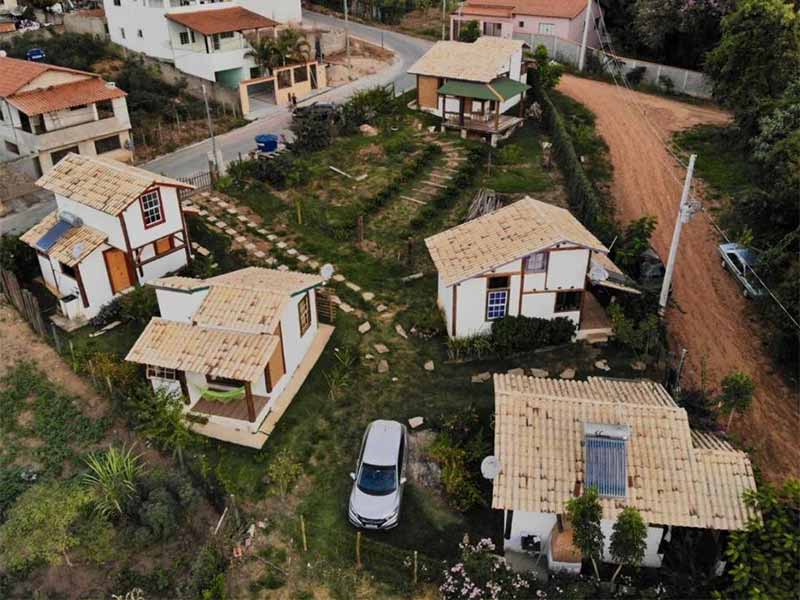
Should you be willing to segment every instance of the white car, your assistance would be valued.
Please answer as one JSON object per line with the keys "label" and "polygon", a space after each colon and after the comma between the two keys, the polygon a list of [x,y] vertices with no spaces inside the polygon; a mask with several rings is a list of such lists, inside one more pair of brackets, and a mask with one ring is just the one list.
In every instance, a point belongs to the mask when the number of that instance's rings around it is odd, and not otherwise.
{"label": "white car", "polygon": [[356,470],[350,474],[354,482],[349,502],[348,517],[352,524],[360,528],[380,530],[390,529],[398,525],[403,491],[406,480],[407,452],[408,444],[406,427],[397,421],[376,420],[368,426],[363,439]]}

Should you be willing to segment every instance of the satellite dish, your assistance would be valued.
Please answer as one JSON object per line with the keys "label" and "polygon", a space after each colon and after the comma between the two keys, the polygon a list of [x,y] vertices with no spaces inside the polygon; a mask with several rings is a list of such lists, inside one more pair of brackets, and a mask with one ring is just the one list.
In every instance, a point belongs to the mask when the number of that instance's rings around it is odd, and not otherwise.
{"label": "satellite dish", "polygon": [[84,242],[79,242],[73,247],[72,252],[73,257],[76,259],[80,258],[84,250],[85,246]]}
{"label": "satellite dish", "polygon": [[609,277],[609,272],[602,266],[598,264],[594,263],[591,268],[589,273],[589,277],[591,281],[596,282],[606,281]]}
{"label": "satellite dish", "polygon": [[320,271],[320,275],[327,281],[332,277],[334,273],[334,268],[332,264],[326,263],[321,267]]}
{"label": "satellite dish", "polygon": [[491,455],[484,458],[481,464],[481,470],[482,476],[486,479],[493,480],[498,476],[501,471],[501,465],[499,459],[493,455]]}

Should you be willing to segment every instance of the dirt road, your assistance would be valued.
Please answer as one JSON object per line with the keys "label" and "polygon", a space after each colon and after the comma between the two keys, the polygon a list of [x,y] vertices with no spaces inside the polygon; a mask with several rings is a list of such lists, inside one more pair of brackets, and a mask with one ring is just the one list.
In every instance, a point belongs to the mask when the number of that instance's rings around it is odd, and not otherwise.
{"label": "dirt road", "polygon": [[[674,306],[667,311],[667,322],[673,347],[689,349],[684,383],[698,384],[703,370],[709,387],[718,388],[720,380],[731,371],[740,370],[749,374],[756,384],[755,400],[746,414],[734,420],[733,430],[754,452],[755,461],[769,480],[780,481],[791,475],[796,477],[800,468],[800,444],[797,437],[798,414],[796,397],[776,375],[761,341],[758,323],[750,318],[747,303],[739,286],[722,270],[716,249],[717,236],[704,215],[698,215],[684,228],[674,276]],[[557,89],[584,104],[596,114],[598,130],[608,144],[614,169],[612,189],[618,217],[623,223],[648,214],[656,216],[659,223],[652,242],[663,259],[667,257],[685,172],[669,154],[659,139],[667,140],[673,132],[702,123],[725,123],[728,118],[725,113],[711,108],[691,105],[649,95],[622,91],[612,85],[565,75]],[[645,119],[628,94],[633,94],[646,115]]]}

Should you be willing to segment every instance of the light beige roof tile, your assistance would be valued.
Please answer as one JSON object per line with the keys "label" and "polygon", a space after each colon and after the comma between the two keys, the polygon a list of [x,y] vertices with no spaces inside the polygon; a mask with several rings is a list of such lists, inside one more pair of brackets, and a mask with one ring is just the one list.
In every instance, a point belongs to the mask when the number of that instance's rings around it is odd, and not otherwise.
{"label": "light beige roof tile", "polygon": [[167,276],[149,281],[148,284],[154,287],[182,291],[193,291],[208,288],[209,284],[204,280],[190,277],[180,276]]}
{"label": "light beige roof tile", "polygon": [[245,289],[269,291],[293,295],[321,284],[324,280],[320,275],[310,274],[293,271],[282,271],[258,267],[248,267],[242,269],[207,279],[208,283],[212,285],[231,285]]}
{"label": "light beige roof tile", "polygon": [[676,405],[661,385],[646,381],[629,381],[597,378],[581,381],[521,377],[495,374],[495,453],[500,460],[501,470],[493,485],[493,507],[533,512],[562,512],[578,486],[582,491],[585,469],[583,443],[585,422],[629,425],[631,433],[627,446],[628,493],[626,498],[602,498],[603,517],[613,520],[626,505],[636,506],[648,523],[729,530],[741,528],[752,514],[742,499],[742,492],[756,487],[748,457],[712,435],[695,433],[690,430],[685,410]]}
{"label": "light beige roof tile", "polygon": [[70,153],[37,181],[37,185],[82,204],[115,216],[122,212],[146,190],[155,185],[165,185],[193,189],[191,185],[138,168],[115,161],[97,157],[92,157]]}
{"label": "light beige roof tile", "polygon": [[223,285],[217,285],[212,287],[208,294],[194,315],[193,320],[201,327],[221,328],[250,333],[273,333],[276,329],[282,313],[291,298],[288,294],[269,291],[248,289]]}
{"label": "light beige roof tile", "polygon": [[439,41],[407,71],[412,74],[488,83],[508,70],[511,55],[525,45],[523,41],[486,36],[482,36],[472,43],[453,41]]}
{"label": "light beige roof tile", "polygon": [[185,323],[153,318],[127,355],[126,360],[139,363],[248,382],[256,381],[263,375],[267,362],[279,344],[279,338],[271,335],[259,335],[225,330],[209,329]]}
{"label": "light beige roof tile", "polygon": [[514,260],[561,242],[570,242],[600,252],[607,252],[606,247],[579,222],[568,210],[526,197],[501,209],[444,231],[425,240],[432,259],[445,285],[451,285],[493,269]]}
{"label": "light beige roof tile", "polygon": [[[68,266],[75,266],[99,246],[105,242],[108,235],[86,224],[70,229],[55,242],[47,252],[48,256]],[[36,243],[59,221],[58,211],[54,211],[19,237],[22,241],[35,249]]]}

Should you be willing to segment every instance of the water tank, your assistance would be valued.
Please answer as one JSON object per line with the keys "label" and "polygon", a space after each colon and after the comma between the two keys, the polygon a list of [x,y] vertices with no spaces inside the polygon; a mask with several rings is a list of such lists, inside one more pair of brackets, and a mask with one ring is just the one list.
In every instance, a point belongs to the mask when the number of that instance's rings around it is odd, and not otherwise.
{"label": "water tank", "polygon": [[273,152],[277,150],[278,146],[278,136],[273,134],[263,134],[255,137],[257,148],[260,152]]}

